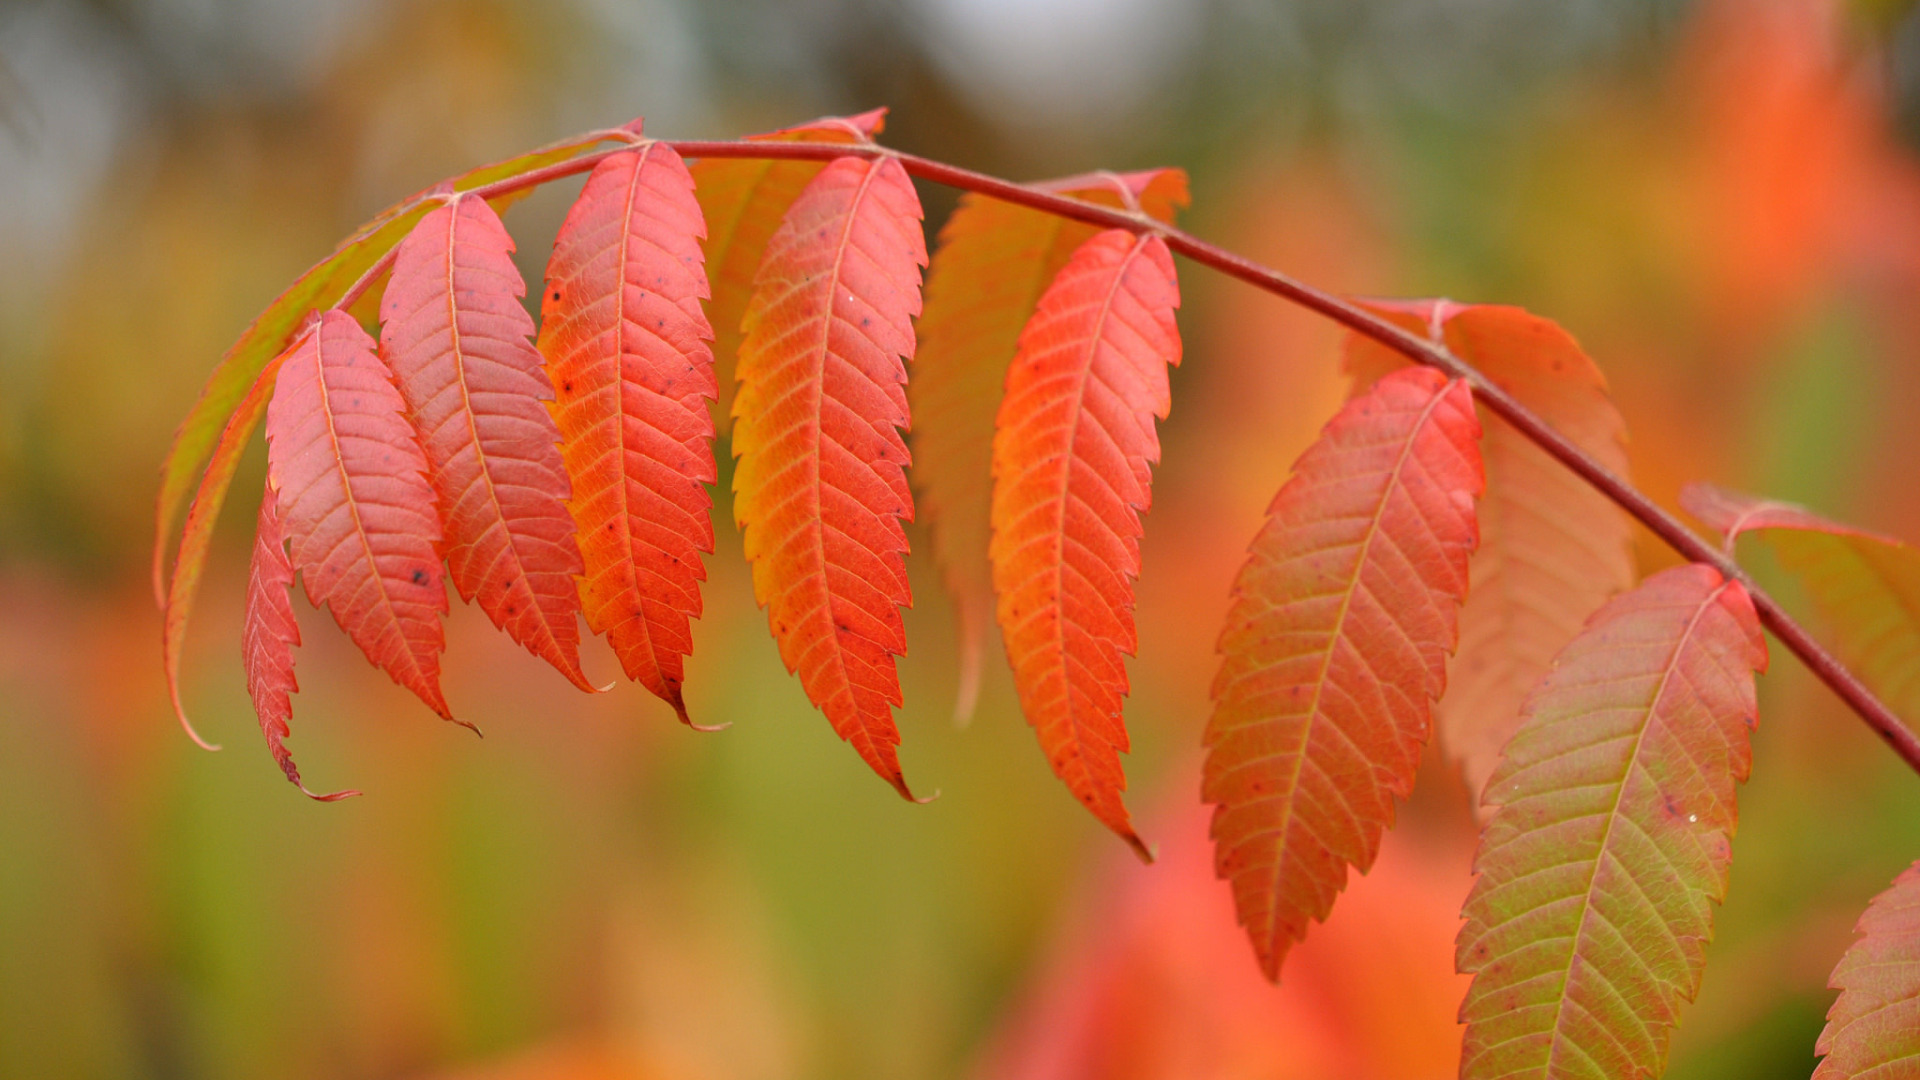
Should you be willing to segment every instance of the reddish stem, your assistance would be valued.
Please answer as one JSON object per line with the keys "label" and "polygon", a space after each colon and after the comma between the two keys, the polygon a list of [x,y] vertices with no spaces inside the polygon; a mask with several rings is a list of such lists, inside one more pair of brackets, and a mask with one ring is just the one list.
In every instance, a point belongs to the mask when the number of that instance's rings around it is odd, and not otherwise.
{"label": "reddish stem", "polygon": [[[940,162],[879,147],[850,144],[733,140],[729,141],[664,141],[683,156],[693,158],[746,158],[826,161],[841,157],[893,157],[916,177],[1095,225],[1161,234],[1170,248],[1199,263],[1316,312],[1413,360],[1468,382],[1479,401],[1630,514],[1685,558],[1712,566],[1747,589],[1764,624],[1913,768],[1920,773],[1920,739],[1838,659],[1826,650],[1734,561],[1622,478],[1615,475],[1478,370],[1440,345],[1411,333],[1343,299],[1134,211],[1113,209]],[[492,198],[586,171],[626,146],[588,154],[470,190],[472,194]],[[351,305],[390,263],[390,251],[352,287],[339,305]]]}

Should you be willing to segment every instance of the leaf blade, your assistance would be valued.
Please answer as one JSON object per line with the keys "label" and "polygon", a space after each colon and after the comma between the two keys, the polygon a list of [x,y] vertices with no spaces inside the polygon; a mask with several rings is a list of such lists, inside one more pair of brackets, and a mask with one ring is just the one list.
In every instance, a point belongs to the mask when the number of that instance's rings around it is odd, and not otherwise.
{"label": "leaf blade", "polygon": [[1816,1052],[1824,1057],[1811,1080],[1847,1080],[1877,1076],[1891,1078],[1907,1075],[1920,1060],[1920,862],[1902,872],[1888,889],[1875,897],[1859,921],[1856,939],[1835,969],[1828,985],[1841,992],[1828,1014],[1828,1021],[1816,1044]]}
{"label": "leaf blade", "polygon": [[[1431,720],[1432,703],[1446,688],[1446,657],[1457,641],[1457,607],[1468,587],[1468,560],[1476,538],[1473,502],[1484,486],[1478,449],[1479,428],[1468,387],[1422,367],[1391,372],[1337,414],[1282,487],[1235,583],[1233,604],[1220,637],[1221,666],[1214,682],[1202,797],[1214,806],[1215,870],[1233,885],[1236,911],[1268,979],[1276,979],[1288,949],[1305,935],[1308,919],[1325,920],[1353,865],[1364,871],[1377,855],[1381,835],[1393,817],[1393,799],[1408,793]],[[1388,602],[1411,586],[1418,592],[1397,610]]]}
{"label": "leaf blade", "polygon": [[1753,675],[1767,664],[1759,620],[1743,588],[1702,563],[1665,570],[1603,606],[1532,696],[1485,797],[1497,806],[1484,832],[1455,956],[1458,968],[1475,976],[1460,1013],[1467,1026],[1461,1077],[1565,1076],[1574,1056],[1606,1076],[1659,1076],[1679,1005],[1696,993],[1711,928],[1711,904],[1724,896],[1736,812],[1735,785],[1747,776],[1755,711]]}
{"label": "leaf blade", "polygon": [[391,281],[382,299],[381,350],[417,431],[441,512],[444,548],[451,579],[464,600],[477,602],[494,624],[585,691],[595,690],[580,668],[577,619],[582,561],[565,503],[570,489],[558,447],[559,433],[545,403],[554,397],[540,355],[529,341],[534,325],[519,301],[526,289],[511,259],[513,244],[498,216],[484,199],[464,196],[430,212],[398,247]]}
{"label": "leaf blade", "polygon": [[919,270],[926,262],[917,195],[897,159],[842,158],[827,166],[801,191],[768,246],[745,322],[734,411],[735,511],[752,568],[756,598],[765,608],[785,666],[797,673],[810,699],[878,774],[911,799],[894,751],[899,739],[890,711],[901,699],[893,658],[906,650],[899,607],[910,603],[902,522],[912,519],[913,504],[903,471],[908,454],[900,431],[908,421],[903,359],[915,348],[911,319],[920,309]]}
{"label": "leaf blade", "polygon": [[[1021,332],[1045,289],[1075,250],[1098,231],[1094,226],[967,192],[942,231],[927,274],[925,309],[917,325],[920,340],[907,390],[914,420],[915,487],[949,591],[956,599],[961,644],[961,671],[955,718],[965,721],[977,699],[985,635],[993,619],[994,601],[989,557],[993,426]],[[1066,178],[1035,186],[1118,209],[1131,199],[1159,220],[1171,222],[1176,208],[1188,203],[1185,174],[1175,168],[1119,175],[1103,174]]]}
{"label": "leaf blade", "polygon": [[[1592,610],[1634,583],[1631,522],[1624,511],[1500,418],[1480,408],[1487,487],[1477,509],[1481,539],[1470,565],[1470,588],[1460,616],[1460,642],[1436,716],[1441,745],[1476,797],[1499,762],[1500,751],[1518,723],[1521,704],[1561,648],[1578,634]],[[1443,344],[1539,415],[1618,477],[1628,475],[1624,422],[1611,400],[1604,375],[1565,329],[1516,307],[1425,301],[1364,303],[1371,312]],[[1347,363],[1358,389],[1407,361],[1371,339],[1349,335]]]}
{"label": "leaf blade", "polygon": [[285,550],[285,535],[277,508],[277,494],[270,482],[265,488],[259,511],[247,591],[246,612],[242,634],[242,654],[248,691],[272,757],[292,784],[315,801],[330,802],[358,795],[358,790],[344,790],[322,795],[308,789],[283,741],[290,735],[291,693],[298,692],[291,649],[301,641],[289,593],[295,573]]}
{"label": "leaf blade", "polygon": [[448,608],[441,572],[440,529],[426,458],[405,415],[405,405],[371,337],[345,312],[329,310],[283,361],[266,417],[270,476],[277,490],[293,564],[315,606],[328,606],[336,621],[368,658],[445,719],[453,719],[438,684],[438,657],[445,643],[439,618]]}
{"label": "leaf blade", "polygon": [[[715,412],[717,430],[724,434],[731,419],[738,356],[744,339],[743,323],[755,288],[756,274],[769,244],[794,200],[824,166],[822,162],[739,159],[701,159],[692,164],[691,171],[707,228],[706,259],[711,291],[706,313],[714,333],[712,345],[718,390]],[[754,140],[851,144],[869,141],[884,128],[885,108],[846,117],[824,117],[801,125],[748,137]]]}
{"label": "leaf blade", "polygon": [[682,658],[692,651],[689,620],[701,614],[702,555],[715,547],[706,485],[716,479],[710,402],[717,396],[708,326],[700,304],[709,292],[701,261],[702,217],[688,170],[671,148],[656,143],[608,159],[596,168],[562,226],[549,263],[539,344],[557,392],[553,409],[573,490],[570,506],[581,539],[586,571],[579,590],[590,629],[608,635],[627,675],[670,704],[685,724]]}
{"label": "leaf blade", "polygon": [[1120,707],[1129,686],[1122,656],[1136,649],[1132,580],[1139,572],[1140,513],[1150,504],[1151,465],[1160,457],[1154,418],[1167,416],[1170,405],[1167,369],[1180,361],[1181,345],[1174,314],[1180,295],[1171,256],[1163,240],[1113,228],[1084,241],[1049,285],[1020,336],[996,420],[993,443],[990,559],[999,622],[1022,708],[1054,770],[1077,800],[1149,862],[1152,856],[1135,832],[1121,796],[1126,783],[1118,755],[1129,747]]}

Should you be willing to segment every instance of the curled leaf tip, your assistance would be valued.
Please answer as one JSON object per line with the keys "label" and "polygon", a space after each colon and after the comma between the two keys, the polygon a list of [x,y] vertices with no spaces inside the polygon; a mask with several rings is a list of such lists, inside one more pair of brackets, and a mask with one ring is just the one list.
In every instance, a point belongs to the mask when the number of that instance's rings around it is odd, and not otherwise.
{"label": "curled leaf tip", "polygon": [[199,734],[187,716],[180,697],[177,680],[171,678],[169,687],[176,716],[182,728],[192,741],[203,750],[218,751],[222,749],[221,745],[211,743]]}
{"label": "curled leaf tip", "polygon": [[675,711],[677,716],[681,723],[690,729],[699,732],[716,732],[725,730],[733,725],[731,721],[710,725],[704,725],[692,721],[686,708],[682,697],[677,690],[668,701]]}
{"label": "curled leaf tip", "polygon": [[331,803],[358,796],[362,794],[359,790],[347,789],[326,794],[317,794],[306,788],[304,784],[299,784],[300,791],[314,801],[325,803]]}

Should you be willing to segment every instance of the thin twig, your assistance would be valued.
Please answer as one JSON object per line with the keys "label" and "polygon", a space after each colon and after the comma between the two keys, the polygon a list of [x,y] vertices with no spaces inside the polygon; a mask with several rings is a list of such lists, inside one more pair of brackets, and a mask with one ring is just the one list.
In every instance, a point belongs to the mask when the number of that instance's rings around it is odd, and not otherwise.
{"label": "thin twig", "polygon": [[[1734,561],[1622,478],[1615,475],[1485,375],[1441,345],[1408,332],[1346,300],[1226,250],[1138,212],[1109,208],[937,161],[874,146],[832,143],[662,140],[688,158],[745,158],[826,161],[842,157],[893,158],[916,177],[1095,225],[1160,234],[1171,249],[1199,263],[1316,312],[1413,360],[1468,382],[1480,402],[1623,509],[1687,559],[1712,566],[1747,589],[1763,623],[1915,770],[1920,773],[1920,739],[1838,659],[1826,650]],[[470,190],[489,199],[588,170],[625,146],[596,152]],[[391,253],[368,270],[340,304],[350,305],[391,262]]]}

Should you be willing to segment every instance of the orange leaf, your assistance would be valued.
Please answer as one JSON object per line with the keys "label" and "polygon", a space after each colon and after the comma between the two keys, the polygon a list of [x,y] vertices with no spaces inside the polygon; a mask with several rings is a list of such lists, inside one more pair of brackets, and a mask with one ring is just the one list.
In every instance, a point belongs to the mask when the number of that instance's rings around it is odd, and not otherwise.
{"label": "orange leaf", "polygon": [[[975,193],[965,193],[943,229],[927,275],[925,309],[917,324],[920,341],[908,387],[914,422],[915,483],[949,589],[957,600],[961,642],[961,674],[956,716],[965,721],[977,698],[984,638],[994,604],[988,556],[993,424],[1019,335],[1045,289],[1075,250],[1094,235],[1097,227]],[[1165,222],[1187,201],[1185,173],[1174,168],[1121,175],[1095,174],[1036,184],[1042,189],[1117,208],[1133,203]]]}
{"label": "orange leaf", "polygon": [[740,392],[734,403],[735,505],[758,600],[766,608],[783,660],[839,734],[884,778],[910,799],[894,750],[899,738],[889,708],[901,701],[893,657],[906,649],[898,606],[910,603],[902,521],[912,519],[912,499],[902,470],[909,457],[899,430],[908,420],[903,359],[914,350],[912,318],[920,309],[919,269],[926,261],[917,195],[898,160],[843,158],[829,165],[800,193],[768,245],[747,313],[739,366]]}
{"label": "orange leaf", "polygon": [[1484,486],[1472,398],[1466,384],[1421,367],[1390,372],[1333,418],[1276,496],[1237,581],[1219,648],[1224,657],[1213,687],[1215,710],[1207,728],[1203,799],[1215,804],[1216,872],[1232,884],[1238,914],[1267,977],[1276,978],[1288,949],[1305,935],[1308,918],[1325,921],[1353,866],[1366,871],[1394,814],[1393,798],[1408,794],[1457,638],[1457,606],[1468,590],[1468,560],[1476,539],[1474,500]]}
{"label": "orange leaf", "polygon": [[992,457],[991,558],[999,621],[1023,710],[1054,770],[1078,800],[1150,862],[1121,798],[1126,785],[1118,754],[1129,748],[1121,710],[1128,683],[1122,655],[1136,649],[1132,581],[1139,571],[1140,514],[1150,503],[1150,467],[1160,457],[1154,418],[1167,416],[1170,404],[1167,367],[1180,361],[1181,344],[1174,316],[1180,297],[1171,255],[1162,239],[1117,229],[1100,232],[1080,246],[1052,281],[1020,337],[997,418]]}
{"label": "orange leaf", "polygon": [[478,603],[497,626],[586,691],[593,689],[580,668],[577,577],[582,565],[565,502],[569,490],[553,418],[542,404],[553,392],[529,338],[534,325],[519,301],[526,289],[511,259],[513,244],[495,211],[480,197],[463,197],[428,214],[400,246],[382,304],[381,348],[419,434],[442,515],[449,576],[465,601]]}
{"label": "orange leaf", "polygon": [[295,573],[285,551],[285,536],[277,508],[277,494],[269,482],[261,502],[248,584],[246,613],[242,635],[242,654],[247,684],[269,751],[291,783],[317,801],[330,802],[360,794],[350,790],[318,796],[306,787],[284,741],[290,735],[291,694],[297,690],[291,648],[301,642],[289,594]]}
{"label": "orange leaf", "polygon": [[[732,414],[736,362],[743,340],[743,321],[755,288],[756,274],[769,243],[791,203],[824,166],[821,162],[736,159],[705,159],[690,166],[707,229],[706,254],[712,284],[708,316],[714,330],[713,349],[719,393],[716,423],[723,433]],[[882,108],[849,117],[829,117],[748,138],[784,142],[867,143],[883,129],[886,110]]]}
{"label": "orange leaf", "polygon": [[[1630,521],[1620,508],[1501,419],[1481,409],[1487,487],[1477,509],[1481,540],[1470,564],[1470,589],[1460,615],[1460,642],[1436,716],[1440,744],[1477,797],[1498,762],[1501,749],[1517,724],[1521,702],[1594,609],[1634,582]],[[1363,304],[1377,315],[1447,346],[1617,475],[1627,476],[1624,423],[1610,398],[1603,374],[1568,333],[1552,322],[1515,307],[1424,301]],[[1366,337],[1348,337],[1348,365],[1358,389],[1406,363],[1403,357]]]}
{"label": "orange leaf", "polygon": [[440,555],[441,532],[427,461],[405,414],[405,405],[371,339],[349,315],[331,309],[287,351],[266,418],[271,483],[276,487],[292,560],[314,605],[327,605],[342,628],[369,659],[447,719],[453,719],[437,682],[444,634],[438,617],[447,610]]}
{"label": "orange leaf", "polygon": [[1665,570],[1600,609],[1534,692],[1484,796],[1496,808],[1484,832],[1455,956],[1460,971],[1476,976],[1459,1013],[1466,1026],[1462,1079],[1571,1076],[1654,1077],[1661,1075],[1679,1005],[1695,996],[1711,930],[1711,904],[1724,896],[1736,813],[1734,785],[1748,775],[1755,710],[1753,672],[1766,666],[1765,643],[1746,590],[1708,565],[1694,564]]}
{"label": "orange leaf", "polygon": [[1815,1050],[1824,1057],[1812,1080],[1845,1080],[1913,1076],[1920,1061],[1920,862],[1904,871],[1889,889],[1874,899],[1858,924],[1859,937],[1833,972],[1830,987],[1840,990]]}
{"label": "orange leaf", "polygon": [[540,344],[559,395],[554,408],[573,491],[572,508],[587,569],[579,590],[590,628],[608,635],[626,673],[665,701],[688,723],[682,692],[683,658],[692,648],[689,620],[701,614],[702,553],[714,550],[707,484],[716,480],[710,401],[716,396],[709,328],[699,305],[708,292],[699,241],[704,228],[689,172],[671,147],[655,143],[607,159],[596,168],[562,225],[547,270]]}

